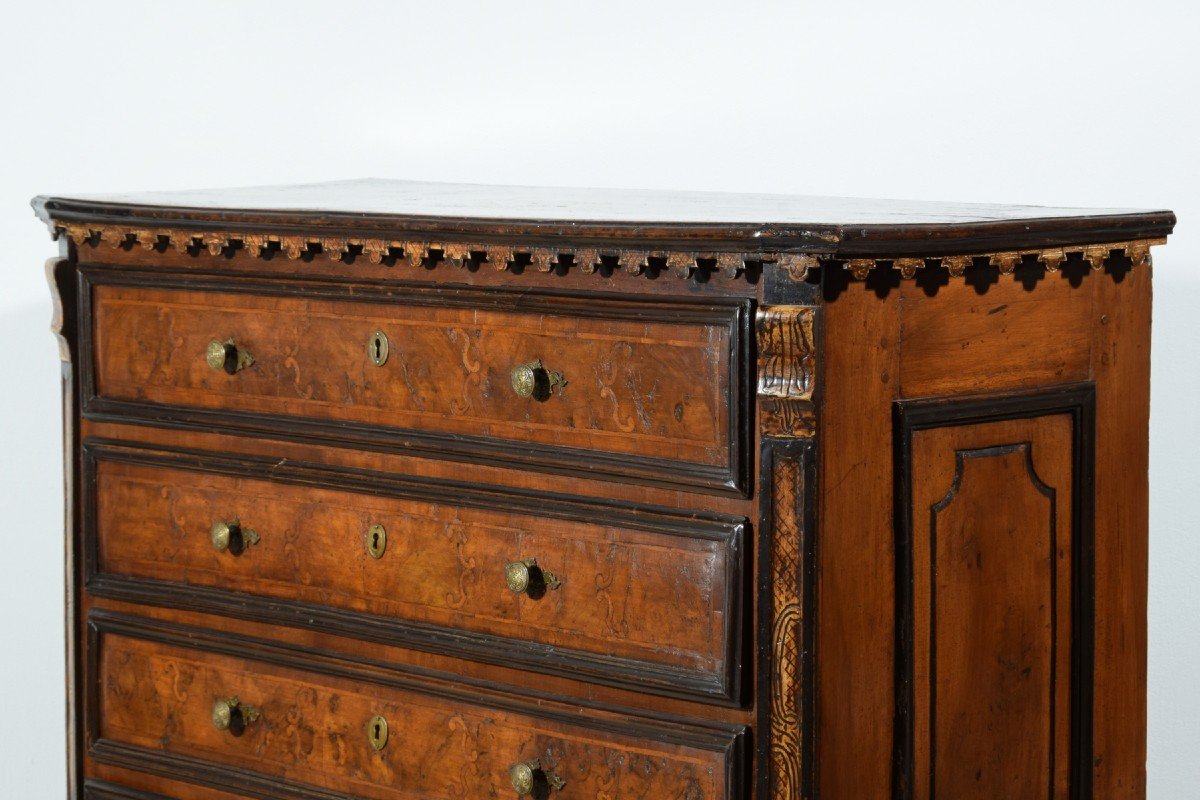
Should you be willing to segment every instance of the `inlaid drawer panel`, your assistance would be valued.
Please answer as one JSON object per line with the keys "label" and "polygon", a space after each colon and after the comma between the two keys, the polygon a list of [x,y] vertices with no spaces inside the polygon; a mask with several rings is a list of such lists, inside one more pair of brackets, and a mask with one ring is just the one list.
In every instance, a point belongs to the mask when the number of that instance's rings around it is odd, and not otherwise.
{"label": "inlaid drawer panel", "polygon": [[[226,638],[196,629],[93,611],[90,637],[94,718],[90,731],[90,752],[95,760],[222,788],[232,786],[273,797],[447,798],[508,798],[521,794],[514,786],[528,787],[527,796],[546,798],[678,798],[723,800],[741,796],[741,729],[659,722],[480,694],[469,696],[439,683],[419,684],[318,653],[307,655],[256,640]],[[305,787],[336,792],[336,796],[305,791]]]}
{"label": "inlaid drawer panel", "polygon": [[459,458],[727,490],[745,490],[746,304],[738,302],[673,303],[409,288],[387,291],[273,283],[227,285],[191,279],[176,286],[164,278],[152,286],[123,285],[119,274],[94,272],[87,311],[94,340],[87,412],[151,417],[159,422],[334,439],[340,442],[431,451]]}
{"label": "inlaid drawer panel", "polygon": [[93,592],[328,630],[650,691],[733,700],[740,677],[731,668],[741,647],[742,519],[496,491],[485,487],[345,471],[275,460],[155,450],[91,442],[86,466],[94,511],[90,529]]}

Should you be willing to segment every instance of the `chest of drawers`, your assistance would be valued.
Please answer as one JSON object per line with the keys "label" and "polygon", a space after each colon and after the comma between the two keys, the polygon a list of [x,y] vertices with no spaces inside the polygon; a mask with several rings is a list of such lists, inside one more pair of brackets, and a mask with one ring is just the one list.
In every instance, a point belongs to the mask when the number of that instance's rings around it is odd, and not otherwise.
{"label": "chest of drawers", "polygon": [[917,204],[767,196],[691,195],[361,181],[221,192],[37,198],[33,205],[62,247],[48,265],[63,363],[67,460],[69,797],[95,800],[579,798],[705,800],[1144,797],[1150,250],[1172,231],[1170,212]]}

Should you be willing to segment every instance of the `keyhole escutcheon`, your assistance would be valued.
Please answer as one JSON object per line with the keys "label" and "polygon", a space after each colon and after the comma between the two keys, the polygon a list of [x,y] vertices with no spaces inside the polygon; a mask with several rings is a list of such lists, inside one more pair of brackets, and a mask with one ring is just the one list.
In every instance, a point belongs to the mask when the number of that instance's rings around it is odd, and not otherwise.
{"label": "keyhole escutcheon", "polygon": [[366,548],[368,552],[373,558],[378,559],[382,557],[386,549],[387,541],[387,535],[384,526],[380,524],[374,524],[369,527],[366,536]]}
{"label": "keyhole escutcheon", "polygon": [[389,342],[385,333],[381,331],[375,331],[369,339],[367,349],[369,357],[374,365],[378,366],[382,366],[387,362],[389,351]]}
{"label": "keyhole escutcheon", "polygon": [[371,718],[368,723],[368,737],[369,743],[373,750],[380,751],[386,746],[389,734],[388,724],[385,718],[377,715]]}

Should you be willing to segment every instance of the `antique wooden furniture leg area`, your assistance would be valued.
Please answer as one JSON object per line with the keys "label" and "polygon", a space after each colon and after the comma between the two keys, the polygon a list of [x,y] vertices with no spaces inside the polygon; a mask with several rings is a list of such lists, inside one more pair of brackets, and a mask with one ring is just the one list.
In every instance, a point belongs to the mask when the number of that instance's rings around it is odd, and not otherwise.
{"label": "antique wooden furniture leg area", "polygon": [[305,186],[100,197],[38,197],[33,205],[61,246],[48,267],[62,352],[66,427],[69,797],[99,800],[584,798],[610,800],[915,800],[1144,798],[1150,253],[1174,228],[1171,212],[881,202],[843,199],[353,181]]}

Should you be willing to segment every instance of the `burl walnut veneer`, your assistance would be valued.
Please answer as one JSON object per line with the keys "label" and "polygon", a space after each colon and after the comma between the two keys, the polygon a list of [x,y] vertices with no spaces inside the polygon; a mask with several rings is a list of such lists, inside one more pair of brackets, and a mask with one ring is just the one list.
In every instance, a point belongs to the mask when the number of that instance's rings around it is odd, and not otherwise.
{"label": "burl walnut veneer", "polygon": [[542,800],[939,800],[1144,798],[1150,250],[1172,231],[1172,213],[358,181],[293,187],[101,197],[41,197],[33,204],[62,247],[48,266],[63,361],[67,463],[69,797],[93,800],[235,800],[239,798],[437,800],[530,796]]}

